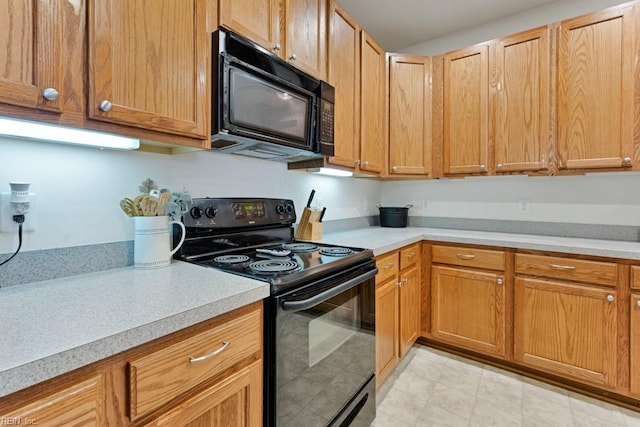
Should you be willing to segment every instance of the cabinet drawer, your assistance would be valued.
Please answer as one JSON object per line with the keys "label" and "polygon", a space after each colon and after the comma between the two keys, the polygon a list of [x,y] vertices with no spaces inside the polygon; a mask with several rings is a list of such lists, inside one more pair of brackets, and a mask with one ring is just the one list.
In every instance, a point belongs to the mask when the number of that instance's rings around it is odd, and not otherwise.
{"label": "cabinet drawer", "polygon": [[390,254],[380,256],[376,258],[376,264],[378,269],[378,273],[376,276],[376,285],[384,282],[390,278],[397,276],[399,271],[399,259],[398,252],[395,251]]}
{"label": "cabinet drawer", "polygon": [[432,251],[432,262],[437,263],[480,268],[494,270],[505,270],[505,252],[501,251],[449,246],[442,246],[434,245]]}
{"label": "cabinet drawer", "polygon": [[420,248],[420,244],[415,244],[410,246],[409,246],[400,250],[400,270],[403,270],[417,264],[419,258]]}
{"label": "cabinet drawer", "polygon": [[516,254],[516,273],[529,275],[563,279],[602,285],[609,286],[615,286],[617,278],[617,265],[613,263],[574,259],[561,257],[545,256],[522,254]]}
{"label": "cabinet drawer", "polygon": [[261,310],[255,310],[219,326],[130,362],[130,410],[132,419],[150,411],[208,379],[224,371],[243,359],[255,354],[260,357],[262,342]]}
{"label": "cabinet drawer", "polygon": [[631,286],[633,289],[640,290],[640,267],[638,266],[632,266],[631,269]]}

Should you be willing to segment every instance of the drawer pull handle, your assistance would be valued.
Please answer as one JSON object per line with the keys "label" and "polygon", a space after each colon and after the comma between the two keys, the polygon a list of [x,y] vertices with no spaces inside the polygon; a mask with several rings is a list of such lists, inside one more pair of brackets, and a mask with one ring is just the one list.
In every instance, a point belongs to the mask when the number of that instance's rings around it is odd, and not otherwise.
{"label": "drawer pull handle", "polygon": [[416,255],[416,253],[410,253],[409,255],[408,253],[408,258],[410,258],[410,259],[415,257]]}
{"label": "drawer pull handle", "polygon": [[550,266],[552,269],[561,270],[567,270],[567,271],[571,270],[571,271],[576,269],[576,267],[574,266],[562,265],[554,264],[550,264]]}
{"label": "drawer pull handle", "polygon": [[383,269],[387,270],[393,267],[394,265],[394,263],[388,263],[390,264],[385,264],[387,265],[383,266]]}
{"label": "drawer pull handle", "polygon": [[223,352],[230,345],[230,341],[225,341],[220,348],[212,352],[202,356],[198,357],[190,357],[189,362],[191,363],[195,363],[203,361],[215,356]]}
{"label": "drawer pull handle", "polygon": [[475,258],[475,255],[471,254],[467,254],[457,253],[456,256],[460,259],[466,260],[470,260]]}

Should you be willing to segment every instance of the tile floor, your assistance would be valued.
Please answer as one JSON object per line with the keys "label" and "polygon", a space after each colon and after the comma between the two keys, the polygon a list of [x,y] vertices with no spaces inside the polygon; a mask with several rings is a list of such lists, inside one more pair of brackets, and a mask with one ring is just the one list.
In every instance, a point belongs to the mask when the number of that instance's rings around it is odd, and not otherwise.
{"label": "tile floor", "polygon": [[377,392],[377,416],[372,426],[379,427],[420,426],[514,426],[611,427],[640,426],[640,413],[632,411],[487,365],[426,347],[421,345],[415,345]]}

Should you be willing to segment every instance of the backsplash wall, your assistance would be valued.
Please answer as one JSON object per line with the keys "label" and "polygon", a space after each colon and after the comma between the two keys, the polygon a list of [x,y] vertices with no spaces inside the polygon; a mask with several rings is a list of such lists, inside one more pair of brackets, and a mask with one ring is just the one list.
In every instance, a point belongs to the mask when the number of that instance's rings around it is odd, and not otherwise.
{"label": "backsplash wall", "polygon": [[[290,198],[294,200],[299,216],[312,188],[316,190],[316,203],[320,198],[327,209],[325,220],[352,218],[377,214],[375,206],[380,200],[380,183],[373,180],[322,176],[296,171],[288,171],[285,164],[203,151],[174,155],[167,155],[142,152],[127,152],[68,146],[50,143],[0,138],[0,192],[9,192],[9,181],[26,181],[31,183],[31,192],[35,193],[37,206],[36,232],[24,234],[23,251],[27,251],[133,240],[133,222],[119,209],[120,198],[137,196],[139,183],[149,176],[161,186],[173,190],[185,188],[195,197],[261,197]],[[0,254],[14,252],[17,246],[16,233],[0,233]]]}
{"label": "backsplash wall", "polygon": [[[382,183],[382,203],[386,206],[415,205],[410,211],[410,216],[464,218],[585,224],[640,226],[640,192],[638,188],[640,173],[627,172],[623,173],[595,173],[582,176],[553,176],[547,177],[503,176],[393,182]],[[528,203],[528,213],[522,205]]]}

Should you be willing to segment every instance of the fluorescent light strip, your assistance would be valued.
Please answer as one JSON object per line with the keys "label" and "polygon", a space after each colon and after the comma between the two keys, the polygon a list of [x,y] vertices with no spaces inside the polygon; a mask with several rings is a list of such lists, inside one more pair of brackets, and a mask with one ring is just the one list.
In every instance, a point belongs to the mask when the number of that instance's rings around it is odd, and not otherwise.
{"label": "fluorescent light strip", "polygon": [[317,173],[323,175],[342,177],[352,177],[353,173],[351,172],[338,169],[319,167],[321,168],[316,168],[308,169],[308,171]]}
{"label": "fluorescent light strip", "polygon": [[26,121],[10,118],[0,117],[0,134],[19,138],[23,138],[67,144],[88,146],[113,149],[126,150],[134,150],[139,148],[140,144],[139,139],[126,137],[100,132],[90,130],[78,129],[55,125]]}

